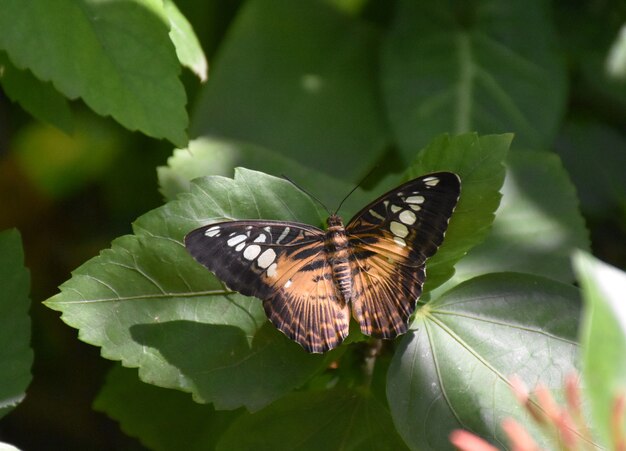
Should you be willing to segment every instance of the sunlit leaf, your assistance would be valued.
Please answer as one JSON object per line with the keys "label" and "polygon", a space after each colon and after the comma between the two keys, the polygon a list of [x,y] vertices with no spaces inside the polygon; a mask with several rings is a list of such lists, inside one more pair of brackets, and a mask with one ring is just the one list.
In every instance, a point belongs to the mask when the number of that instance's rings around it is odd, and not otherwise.
{"label": "sunlit leaf", "polygon": [[204,53],[191,25],[180,11],[172,0],[164,0],[163,6],[171,25],[170,36],[176,48],[177,55],[181,63],[193,71],[202,82],[206,81],[208,76],[208,64]]}
{"label": "sunlit leaf", "polygon": [[187,114],[185,110],[186,96],[179,78],[180,66],[169,37],[169,23],[165,18],[162,0],[152,0],[104,2],[93,0],[36,0],[25,2],[18,0],[5,0],[0,15],[0,49],[5,50],[16,67],[29,70],[42,81],[50,81],[56,89],[70,99],[82,98],[99,115],[110,115],[129,130],[139,130],[151,136],[168,139],[179,147],[186,145]]}
{"label": "sunlit leaf", "polygon": [[[241,166],[279,176],[285,175],[323,200],[330,209],[334,209],[354,185],[347,181],[332,177],[270,150],[252,144],[213,138],[200,138],[189,142],[189,148],[175,150],[173,156],[168,159],[167,166],[158,167],[159,180],[162,192],[168,200],[172,200],[179,194],[190,190],[190,181],[197,177],[209,175],[219,175],[231,177],[235,168]],[[370,198],[371,194],[364,194],[361,189],[346,201],[356,210]]]}
{"label": "sunlit leaf", "polygon": [[593,423],[609,449],[617,449],[613,439],[613,428],[622,429],[622,434],[626,434],[626,417],[612,418],[617,397],[626,395],[626,274],[618,269],[604,263],[583,252],[578,252],[572,260],[582,288],[585,305],[581,335],[581,343],[583,350],[583,363],[584,379],[593,414]]}

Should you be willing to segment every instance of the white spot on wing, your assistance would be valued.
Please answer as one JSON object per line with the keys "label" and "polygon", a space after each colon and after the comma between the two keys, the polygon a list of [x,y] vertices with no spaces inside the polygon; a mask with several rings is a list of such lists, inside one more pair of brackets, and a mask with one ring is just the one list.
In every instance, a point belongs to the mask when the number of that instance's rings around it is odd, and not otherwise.
{"label": "white spot on wing", "polygon": [[261,251],[261,247],[257,245],[254,244],[249,246],[244,250],[243,255],[247,260],[253,260],[258,256]]}
{"label": "white spot on wing", "polygon": [[292,280],[290,278],[285,284],[284,286],[285,288],[289,288],[292,284]]}
{"label": "white spot on wing", "polygon": [[255,238],[254,242],[257,243],[265,243],[266,241],[266,235],[262,234]]}
{"label": "white spot on wing", "polygon": [[290,230],[290,227],[285,227],[285,228],[275,243],[280,244],[283,239],[287,236]]}
{"label": "white spot on wing", "polygon": [[272,263],[267,270],[267,273],[268,277],[275,277],[277,274],[277,265],[276,263]]}
{"label": "white spot on wing", "polygon": [[274,261],[276,257],[276,252],[272,249],[267,249],[258,257],[257,262],[258,266],[265,269],[269,267]]}
{"label": "white spot on wing", "polygon": [[247,236],[245,235],[238,235],[232,238],[231,238],[227,241],[227,245],[231,247],[232,247],[246,240]]}
{"label": "white spot on wing", "polygon": [[409,233],[409,231],[405,225],[395,221],[390,222],[390,229],[392,233],[398,237],[402,238],[406,237]]}
{"label": "white spot on wing", "polygon": [[405,202],[411,204],[422,204],[425,200],[424,196],[418,195],[414,196],[411,196],[406,198]]}
{"label": "white spot on wing", "polygon": [[394,242],[400,246],[405,248],[406,244],[405,240],[401,238],[396,236],[395,238],[394,236]]}
{"label": "white spot on wing", "polygon": [[409,210],[405,210],[400,213],[399,218],[401,222],[405,224],[410,225],[414,224],[416,220],[416,215],[411,211]]}
{"label": "white spot on wing", "polygon": [[428,186],[434,187],[435,186],[439,183],[440,180],[436,177],[428,177],[424,179],[423,178],[424,183]]}
{"label": "white spot on wing", "polygon": [[394,205],[392,204],[390,208],[392,212],[392,213],[396,213],[401,210],[401,207],[396,205]]}
{"label": "white spot on wing", "polygon": [[370,209],[369,212],[373,217],[382,221],[386,220],[384,219],[386,218],[382,216],[375,211],[376,210]]}
{"label": "white spot on wing", "polygon": [[220,231],[220,227],[218,226],[213,226],[205,231],[205,236],[210,237],[214,237],[219,235]]}
{"label": "white spot on wing", "polygon": [[271,227],[269,226],[267,226],[262,229],[269,233],[271,232]]}
{"label": "white spot on wing", "polygon": [[421,209],[422,208],[418,205],[414,204],[410,204],[410,208],[415,211],[420,211]]}

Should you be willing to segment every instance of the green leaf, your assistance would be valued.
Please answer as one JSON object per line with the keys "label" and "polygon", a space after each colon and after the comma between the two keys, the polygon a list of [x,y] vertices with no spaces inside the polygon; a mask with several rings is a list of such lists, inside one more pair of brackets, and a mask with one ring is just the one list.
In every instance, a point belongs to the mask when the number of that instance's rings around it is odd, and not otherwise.
{"label": "green leaf", "polygon": [[391,450],[404,450],[406,447],[394,429],[388,410],[372,396],[352,390],[338,388],[322,392],[312,391],[291,394],[259,412],[252,414],[244,414],[231,425],[218,444],[217,450]]}
{"label": "green leaf", "polygon": [[25,391],[32,379],[30,371],[33,361],[33,352],[30,346],[30,319],[28,313],[30,302],[28,297],[29,289],[29,273],[24,267],[24,257],[19,232],[15,230],[0,231],[0,298],[0,356],[0,417],[4,416],[22,401],[25,395]]}
{"label": "green leaf", "polygon": [[135,371],[117,365],[108,374],[104,385],[94,403],[94,409],[104,413],[119,422],[124,433],[137,438],[147,447],[154,450],[171,450],[175,449],[194,450],[204,450],[215,449],[216,444],[228,424],[242,412],[236,411],[216,411],[212,406],[196,404],[185,394],[172,390],[167,390],[140,382]]}
{"label": "green leaf", "polygon": [[546,148],[552,141],[560,123],[566,99],[565,70],[557,52],[553,31],[547,17],[547,2],[540,0],[528,2],[495,2],[488,0],[469,2],[454,2],[399,0],[394,20],[382,51],[382,77],[384,98],[389,112],[390,123],[403,153],[407,155],[427,142],[433,134],[444,132],[461,133],[472,131],[493,133],[512,132],[516,134],[515,147]]}
{"label": "green leaf", "polygon": [[171,26],[170,36],[175,47],[179,61],[195,73],[202,82],[206,81],[208,76],[208,64],[199,41],[193,30],[191,25],[180,11],[172,0],[164,0],[163,5]]}
{"label": "green leaf", "polygon": [[518,151],[509,154],[507,162],[508,171],[503,190],[503,197],[490,234],[484,242],[475,248],[456,267],[456,274],[447,286],[448,288],[478,275],[501,271],[525,272],[544,276],[565,282],[573,282],[573,275],[568,261],[572,250],[576,248],[589,249],[588,233],[578,207],[578,201],[575,190],[558,157],[553,154],[542,152]]}
{"label": "green leaf", "polygon": [[387,138],[377,92],[378,86],[375,52],[378,44],[376,30],[357,18],[344,15],[331,6],[315,0],[250,0],[243,5],[220,49],[219,56],[212,68],[211,78],[199,102],[192,127],[194,136],[222,137],[254,143],[295,159],[304,165],[355,182],[383,153]]}
{"label": "green leaf", "polygon": [[241,169],[236,174],[234,180],[217,177],[200,178],[192,187],[192,192],[141,217],[135,224],[136,236],[124,236],[114,241],[111,248],[74,271],[72,279],[61,286],[61,293],[46,301],[47,306],[63,312],[63,320],[80,331],[79,338],[102,348],[103,357],[121,361],[127,367],[139,367],[140,379],[160,386],[180,389],[192,393],[197,401],[214,403],[217,409],[233,409],[244,405],[251,410],[258,409],[303,383],[324,364],[320,355],[310,355],[270,325],[258,300],[233,293],[188,255],[182,244],[183,235],[198,226],[220,219],[267,217],[320,224],[321,219],[312,201],[286,181]]}
{"label": "green leaf", "polygon": [[529,386],[534,386],[540,381],[552,390],[561,390],[563,376],[575,369],[578,348],[575,342],[579,309],[578,291],[571,286],[533,275],[510,273],[483,275],[463,283],[423,307],[416,314],[417,330],[409,332],[402,340],[388,372],[387,395],[395,425],[410,448],[424,450],[452,450],[447,434],[455,428],[465,428],[506,448],[504,435],[499,426],[502,419],[511,415],[531,431],[537,431],[515,400],[506,378],[516,374]]}
{"label": "green leaf", "polygon": [[[615,449],[617,444],[613,443],[612,424],[617,418],[612,417],[617,396],[626,396],[626,322],[626,304],[624,298],[626,291],[626,273],[604,263],[579,250],[574,256],[573,263],[580,282],[585,303],[581,333],[581,340],[583,359],[583,369],[586,388],[593,415],[593,422],[597,431],[609,449]],[[620,422],[616,426],[626,432],[626,419],[623,415]]]}
{"label": "green leaf", "polygon": [[482,242],[487,235],[500,201],[501,195],[499,191],[504,180],[505,172],[503,162],[512,138],[511,135],[494,135],[479,137],[473,133],[452,137],[444,135],[436,139],[419,154],[414,164],[408,171],[409,179],[421,174],[441,170],[456,172],[461,177],[461,197],[450,222],[445,241],[434,257],[430,259],[427,269],[427,280],[425,289],[432,290],[454,274],[453,266],[460,259],[474,246]]}
{"label": "green leaf", "polygon": [[17,102],[23,108],[39,120],[54,126],[69,134],[73,131],[74,127],[71,110],[66,99],[49,83],[43,83],[32,75],[30,71],[16,69],[3,52],[0,52],[0,81],[3,91],[13,102]]}
{"label": "green leaf", "polygon": [[185,110],[186,96],[178,77],[180,69],[169,35],[169,23],[165,17],[162,0],[150,0],[106,2],[91,0],[37,0],[26,2],[19,0],[5,0],[0,18],[0,49],[4,49],[18,69],[29,69],[41,81],[51,81],[56,89],[71,99],[82,98],[94,111],[103,116],[110,115],[128,129],[141,131],[153,137],[168,139],[179,147],[186,145],[187,114]]}

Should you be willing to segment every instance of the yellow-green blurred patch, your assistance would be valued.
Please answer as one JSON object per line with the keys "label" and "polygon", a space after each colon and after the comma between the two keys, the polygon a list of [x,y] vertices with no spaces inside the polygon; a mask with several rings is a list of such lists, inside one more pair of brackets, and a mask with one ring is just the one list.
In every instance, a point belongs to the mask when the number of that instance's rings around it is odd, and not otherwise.
{"label": "yellow-green blurred patch", "polygon": [[53,198],[62,198],[71,194],[85,185],[99,178],[109,170],[122,147],[119,133],[105,120],[93,116],[76,115],[76,131],[73,136],[69,136],[55,128],[41,123],[34,123],[24,128],[16,135],[13,149],[16,159],[24,172],[44,195]]}

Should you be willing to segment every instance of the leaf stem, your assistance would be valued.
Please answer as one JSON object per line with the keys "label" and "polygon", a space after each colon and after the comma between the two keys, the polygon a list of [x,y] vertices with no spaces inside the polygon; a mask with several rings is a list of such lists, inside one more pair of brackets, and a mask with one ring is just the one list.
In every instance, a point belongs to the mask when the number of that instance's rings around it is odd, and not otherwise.
{"label": "leaf stem", "polygon": [[383,344],[381,339],[374,339],[369,341],[366,351],[364,359],[363,369],[365,377],[363,385],[367,390],[371,386],[375,365],[377,358],[380,354]]}

